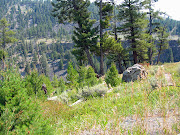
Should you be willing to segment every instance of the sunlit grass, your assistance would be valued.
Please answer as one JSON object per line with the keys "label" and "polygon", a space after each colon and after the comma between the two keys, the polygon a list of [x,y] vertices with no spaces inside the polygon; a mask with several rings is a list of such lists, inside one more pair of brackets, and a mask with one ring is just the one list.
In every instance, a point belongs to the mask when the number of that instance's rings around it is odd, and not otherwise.
{"label": "sunlit grass", "polygon": [[[50,123],[55,127],[56,134],[83,134],[87,133],[94,134],[107,134],[105,133],[114,134],[140,134],[155,133],[155,131],[160,134],[178,134],[180,130],[178,122],[180,103],[179,98],[180,92],[180,88],[175,86],[165,86],[165,80],[163,80],[165,71],[171,73],[176,82],[179,78],[177,72],[178,72],[176,66],[179,64],[175,63],[174,66],[167,64],[164,65],[164,69],[160,67],[156,66],[148,68],[149,73],[147,79],[137,81],[128,83],[122,83],[117,87],[112,89],[113,91],[102,96],[96,96],[98,97],[91,96],[82,102],[74,106],[70,107],[68,105],[57,102],[45,102],[41,105],[44,107],[44,116],[48,119],[50,119]],[[155,130],[150,128],[155,122],[151,123],[147,121],[153,120],[156,121],[156,117],[160,126],[155,126]],[[154,77],[157,79],[157,87],[154,87],[150,80],[150,79]],[[75,91],[69,94],[72,98],[72,93],[76,95]]]}

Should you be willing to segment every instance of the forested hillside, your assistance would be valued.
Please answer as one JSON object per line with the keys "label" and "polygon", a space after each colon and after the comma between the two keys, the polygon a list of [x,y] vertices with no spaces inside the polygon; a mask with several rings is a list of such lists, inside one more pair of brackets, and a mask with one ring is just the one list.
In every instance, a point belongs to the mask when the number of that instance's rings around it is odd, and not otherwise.
{"label": "forested hillside", "polygon": [[96,0],[92,3],[88,0],[0,0],[0,134],[5,135],[13,135],[17,134],[24,135],[28,134],[35,135],[92,134],[138,134],[171,134],[175,135],[180,133],[180,120],[179,111],[180,104],[179,100],[180,90],[180,22],[162,17],[163,13],[159,11],[155,11],[153,6],[158,0],[124,0],[119,6],[112,0]]}
{"label": "forested hillside", "polygon": [[[41,72],[53,77],[55,73],[57,76],[66,75],[67,61],[72,61],[77,67],[78,62],[72,52],[74,44],[71,38],[73,33],[73,29],[76,23],[70,22],[72,23],[67,22],[63,24],[59,24],[57,18],[55,18],[51,15],[53,8],[50,0],[33,0],[35,1],[27,0],[2,0],[0,4],[0,20],[5,16],[10,25],[10,29],[15,31],[16,33],[15,37],[19,40],[7,48],[8,55],[9,55],[6,63],[10,63],[15,67],[19,68],[23,76],[29,72],[28,70],[32,70],[36,67],[40,73]],[[178,42],[175,40],[180,33],[180,22],[170,19],[167,19],[160,22],[166,24],[167,24],[167,29],[174,41],[170,42],[170,46],[160,58],[160,62],[169,62],[172,60],[170,57],[174,56],[174,62],[179,61],[180,57],[177,51],[179,49]],[[99,16],[98,13],[98,8],[95,3],[91,3],[88,9],[91,13],[91,19],[96,19],[96,25],[98,25]],[[95,57],[94,55],[93,60],[99,73],[101,71],[99,66],[100,62],[100,57]],[[112,60],[106,57],[104,58],[105,70],[106,73],[108,67]],[[113,29],[113,20],[111,20],[111,26],[105,30]],[[122,40],[122,45],[128,47],[127,43]],[[119,26],[122,24],[117,21],[117,25]],[[123,36],[119,33],[118,38]]]}

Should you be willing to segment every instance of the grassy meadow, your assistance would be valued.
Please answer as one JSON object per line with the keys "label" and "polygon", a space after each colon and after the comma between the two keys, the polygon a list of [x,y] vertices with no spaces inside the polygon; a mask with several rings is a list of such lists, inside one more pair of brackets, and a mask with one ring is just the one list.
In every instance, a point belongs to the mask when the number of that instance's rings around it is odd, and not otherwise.
{"label": "grassy meadow", "polygon": [[[102,78],[102,84],[99,84],[91,88],[74,89],[70,91],[68,91],[63,95],[59,96],[60,101],[45,101],[40,103],[43,108],[43,115],[45,119],[47,119],[52,126],[56,134],[112,134],[158,134],[170,134],[174,135],[180,133],[180,99],[179,101],[180,93],[180,63],[167,63],[169,64],[150,66],[145,66],[148,72],[148,77],[134,82],[126,83],[121,81],[120,85],[116,87],[109,89]],[[87,90],[82,102],[73,106],[69,106],[82,97],[78,97],[83,90]],[[167,86],[168,83],[165,78],[165,73],[170,73],[172,76],[173,86]],[[119,75],[121,79],[123,75]]]}

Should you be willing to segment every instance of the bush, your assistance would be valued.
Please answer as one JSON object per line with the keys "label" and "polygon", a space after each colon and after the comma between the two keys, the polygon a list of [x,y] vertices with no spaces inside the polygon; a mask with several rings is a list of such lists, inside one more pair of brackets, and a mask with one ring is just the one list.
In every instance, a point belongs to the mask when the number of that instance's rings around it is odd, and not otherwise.
{"label": "bush", "polygon": [[79,90],[79,91],[78,95],[82,95],[80,96],[86,98],[89,97],[94,97],[101,96],[105,94],[106,94],[106,93],[108,90],[109,89],[102,84],[100,84],[93,87],[89,87],[91,88],[87,87],[87,86]]}
{"label": "bush", "polygon": [[65,92],[66,87],[64,79],[61,77],[59,80],[58,86],[60,87],[57,89],[57,94],[61,94],[64,90]]}
{"label": "bush", "polygon": [[156,77],[152,77],[148,79],[149,84],[150,82],[151,87],[153,90],[157,88],[158,88],[158,81]]}
{"label": "bush", "polygon": [[90,66],[89,65],[89,69],[88,67],[86,78],[87,86],[91,87],[92,86],[96,85],[98,82],[96,77],[96,73],[95,73],[93,68]]}
{"label": "bush", "polygon": [[86,67],[81,66],[78,72],[79,72],[79,76],[78,81],[80,89],[81,88],[85,86],[86,85],[86,81],[87,69]]}
{"label": "bush", "polygon": [[112,85],[110,86],[115,87],[119,85],[120,83],[120,79],[118,74],[118,70],[116,69],[116,65],[112,63],[110,69],[109,68],[105,76],[105,81],[109,88],[109,85]]}
{"label": "bush", "polygon": [[56,75],[55,74],[53,78],[52,85],[55,89],[56,88],[58,87],[58,79]]}
{"label": "bush", "polygon": [[[0,134],[5,134],[3,135],[10,134],[29,134],[27,133],[36,134],[52,134],[50,128],[46,122],[48,122],[44,120],[41,114],[41,109],[40,105],[33,100],[33,98],[29,97],[27,93],[28,89],[28,88],[25,87],[25,82],[21,78],[19,74],[15,72],[9,71],[0,75],[3,77],[2,82],[0,82],[0,122]],[[37,130],[32,130],[35,129]]]}
{"label": "bush", "polygon": [[68,65],[67,74],[67,78],[66,76],[67,80],[68,82],[69,80],[69,86],[72,87],[76,87],[77,86],[79,74],[78,73],[76,70],[76,69],[73,68],[72,62],[69,62]]}
{"label": "bush", "polygon": [[44,76],[46,75],[41,75],[39,76],[37,71],[35,69],[30,75],[26,76],[25,81],[25,86],[27,89],[27,94],[30,96],[35,96],[41,98],[39,97],[44,97],[45,95],[44,90],[43,92],[42,88],[43,82],[46,86],[47,90],[47,94],[50,94],[52,92],[52,88],[53,88],[51,84],[51,82],[48,77]]}
{"label": "bush", "polygon": [[67,92],[63,92],[60,96],[59,94],[59,99],[63,102],[67,104],[69,104],[67,103],[71,100],[70,99],[68,95]]}

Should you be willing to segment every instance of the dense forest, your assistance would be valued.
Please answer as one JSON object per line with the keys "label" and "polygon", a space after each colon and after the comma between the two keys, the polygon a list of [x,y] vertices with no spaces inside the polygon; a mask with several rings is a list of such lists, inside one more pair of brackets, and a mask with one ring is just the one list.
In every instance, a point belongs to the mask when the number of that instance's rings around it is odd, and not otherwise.
{"label": "dense forest", "polygon": [[[178,62],[180,61],[180,21],[173,20],[164,13],[160,11],[155,11],[153,6],[158,0],[124,0],[121,4],[117,5],[113,0],[95,0],[93,3],[88,0],[0,0],[0,134],[33,134],[37,135],[72,134],[145,134],[179,134],[179,118],[176,112],[179,108],[179,104],[180,66]],[[144,69],[145,76],[141,76],[142,73],[130,82],[126,82],[122,77],[127,68],[136,64],[140,66]],[[158,123],[160,131],[151,131],[144,123],[148,121],[151,116],[159,119]],[[168,130],[164,123],[169,120],[171,113],[172,115],[171,123],[172,130]],[[139,127],[134,126],[126,128],[124,121],[130,125],[135,122]],[[142,121],[141,126],[136,122]],[[170,78],[171,84],[166,81]],[[126,120],[124,119],[129,119],[133,121]],[[168,120],[166,117],[168,113]]]}

